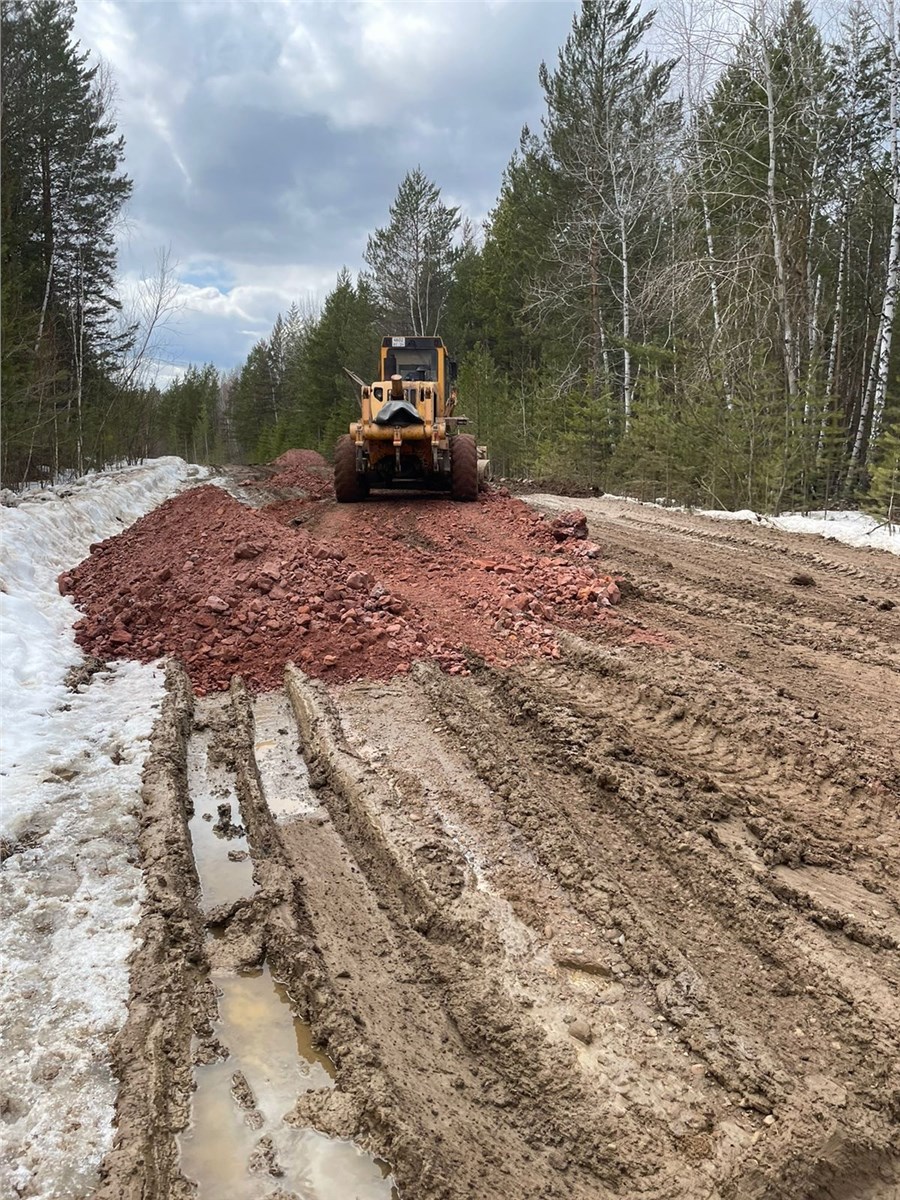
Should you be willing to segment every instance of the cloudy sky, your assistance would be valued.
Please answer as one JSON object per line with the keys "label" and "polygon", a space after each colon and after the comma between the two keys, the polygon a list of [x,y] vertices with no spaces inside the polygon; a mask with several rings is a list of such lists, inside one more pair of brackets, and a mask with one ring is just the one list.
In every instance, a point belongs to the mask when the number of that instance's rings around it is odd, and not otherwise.
{"label": "cloudy sky", "polygon": [[152,271],[159,247],[170,247],[178,268],[183,306],[169,340],[168,357],[174,367],[209,360],[224,368],[238,364],[290,301],[325,297],[341,265],[359,269],[368,233],[384,223],[398,184],[408,170],[420,165],[441,187],[445,198],[479,222],[495,202],[502,171],[526,122],[537,124],[542,107],[537,72],[541,59],[553,59],[571,24],[576,0],[433,0],[419,3],[367,0],[298,3],[293,0],[78,0],[76,33],[86,47],[109,63],[117,87],[118,128],[126,138],[126,167],[135,184],[119,254],[126,287]]}

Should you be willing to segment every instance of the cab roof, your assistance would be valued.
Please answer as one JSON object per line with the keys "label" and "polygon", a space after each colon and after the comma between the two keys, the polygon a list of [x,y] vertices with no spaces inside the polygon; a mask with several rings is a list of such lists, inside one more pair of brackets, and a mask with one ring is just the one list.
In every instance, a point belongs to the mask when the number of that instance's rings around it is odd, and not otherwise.
{"label": "cab roof", "polygon": [[388,335],[383,338],[382,348],[395,349],[399,348],[414,349],[431,349],[444,347],[441,337],[435,337],[415,335]]}

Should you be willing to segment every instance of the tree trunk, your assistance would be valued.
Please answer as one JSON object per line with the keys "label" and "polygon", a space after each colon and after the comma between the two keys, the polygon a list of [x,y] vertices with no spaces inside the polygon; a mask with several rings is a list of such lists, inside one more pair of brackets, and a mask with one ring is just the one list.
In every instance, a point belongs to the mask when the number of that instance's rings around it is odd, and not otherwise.
{"label": "tree trunk", "polygon": [[775,186],[777,157],[776,152],[775,101],[771,67],[767,48],[763,47],[762,52],[765,75],[765,84],[767,107],[768,146],[767,195],[776,279],[776,302],[779,312],[788,395],[792,399],[796,397],[798,390],[796,358],[796,345],[787,292],[784,253]]}
{"label": "tree trunk", "polygon": [[882,305],[874,343],[869,382],[864,394],[851,460],[851,465],[857,468],[865,459],[868,441],[877,435],[886,397],[894,320],[900,288],[900,132],[898,126],[900,99],[900,38],[896,0],[891,0],[889,12],[890,18],[889,48],[890,60],[890,92],[891,164],[893,199],[891,232]]}
{"label": "tree trunk", "polygon": [[713,319],[714,335],[718,337],[721,324],[718,285],[715,275],[714,264],[714,247],[712,225],[707,195],[701,179],[700,191],[709,268],[710,293]]}
{"label": "tree trunk", "polygon": [[593,380],[593,390],[595,398],[601,394],[601,380],[603,376],[603,332],[599,296],[599,273],[598,250],[596,239],[592,237],[590,248],[590,283],[591,305],[591,356]]}
{"label": "tree trunk", "polygon": [[42,136],[40,150],[42,201],[43,251],[45,278],[45,286],[34,353],[37,353],[41,343],[51,294],[54,269],[54,242],[51,182],[50,151],[46,138]]}
{"label": "tree trunk", "polygon": [[841,231],[839,249],[838,272],[836,285],[832,335],[829,351],[826,379],[826,394],[829,398],[833,395],[839,366],[845,285],[846,260],[848,251],[849,196],[845,194],[842,206],[841,219]]}
{"label": "tree trunk", "polygon": [[622,266],[622,326],[624,347],[623,372],[624,431],[628,431],[631,416],[632,396],[631,356],[628,344],[630,337],[629,263],[627,239],[624,216],[620,216],[619,229]]}
{"label": "tree trunk", "polygon": [[893,195],[892,223],[886,282],[880,324],[879,353],[874,392],[873,411],[873,428],[877,435],[886,398],[894,321],[900,284],[900,131],[898,127],[900,115],[900,32],[896,0],[891,0],[890,11],[890,103],[891,163]]}

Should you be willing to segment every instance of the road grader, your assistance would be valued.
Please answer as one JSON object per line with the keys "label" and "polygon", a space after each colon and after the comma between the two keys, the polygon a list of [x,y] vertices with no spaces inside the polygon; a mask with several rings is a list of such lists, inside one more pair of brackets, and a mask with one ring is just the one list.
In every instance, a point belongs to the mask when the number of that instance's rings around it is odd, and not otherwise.
{"label": "road grader", "polygon": [[454,501],[475,501],[480,486],[491,477],[486,448],[477,446],[475,437],[460,430],[469,420],[456,414],[456,363],[450,359],[440,336],[384,336],[380,350],[378,380],[370,384],[345,368],[360,390],[361,416],[337,442],[334,455],[334,490],[338,503],[363,501],[372,489],[403,487],[449,492]]}

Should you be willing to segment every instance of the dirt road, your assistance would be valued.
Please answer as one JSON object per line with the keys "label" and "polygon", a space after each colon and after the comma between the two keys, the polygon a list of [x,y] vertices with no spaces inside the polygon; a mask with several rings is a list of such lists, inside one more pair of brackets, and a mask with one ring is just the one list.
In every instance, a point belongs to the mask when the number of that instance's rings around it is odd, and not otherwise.
{"label": "dirt road", "polygon": [[[900,1195],[900,738],[900,561],[888,554],[606,500],[580,502],[600,553],[593,573],[618,580],[623,600],[611,616],[594,593],[592,617],[560,600],[558,613],[534,609],[529,631],[553,629],[553,645],[516,627],[524,608],[497,610],[492,588],[504,555],[537,556],[520,513],[509,520],[488,503],[455,508],[426,499],[350,506],[278,495],[278,528],[334,544],[403,603],[410,629],[425,629],[399,674],[331,684],[326,671],[288,667],[284,689],[252,695],[236,680],[229,691],[198,700],[176,666],[145,789],[144,856],[148,895],[130,1019],[117,1053],[121,1087],[118,1145],[106,1164],[102,1197],[194,1195],[179,1134],[190,1118],[198,1071],[237,1049],[221,1031],[215,980],[265,963],[334,1065],[335,1085],[298,1085],[289,1127],[351,1140],[384,1161],[403,1200],[558,1197],[886,1200]],[[291,1146],[261,1133],[243,1196],[385,1195],[375,1167],[355,1192],[305,1191],[291,1175]],[[197,821],[219,809],[219,862],[201,863]],[[573,507],[567,499],[540,495],[530,502],[551,518]],[[233,1117],[264,1108],[232,1081]],[[555,585],[534,559],[528,604]],[[232,896],[213,889],[236,862],[243,864]],[[211,1176],[201,1180],[200,1196],[232,1194]]]}

